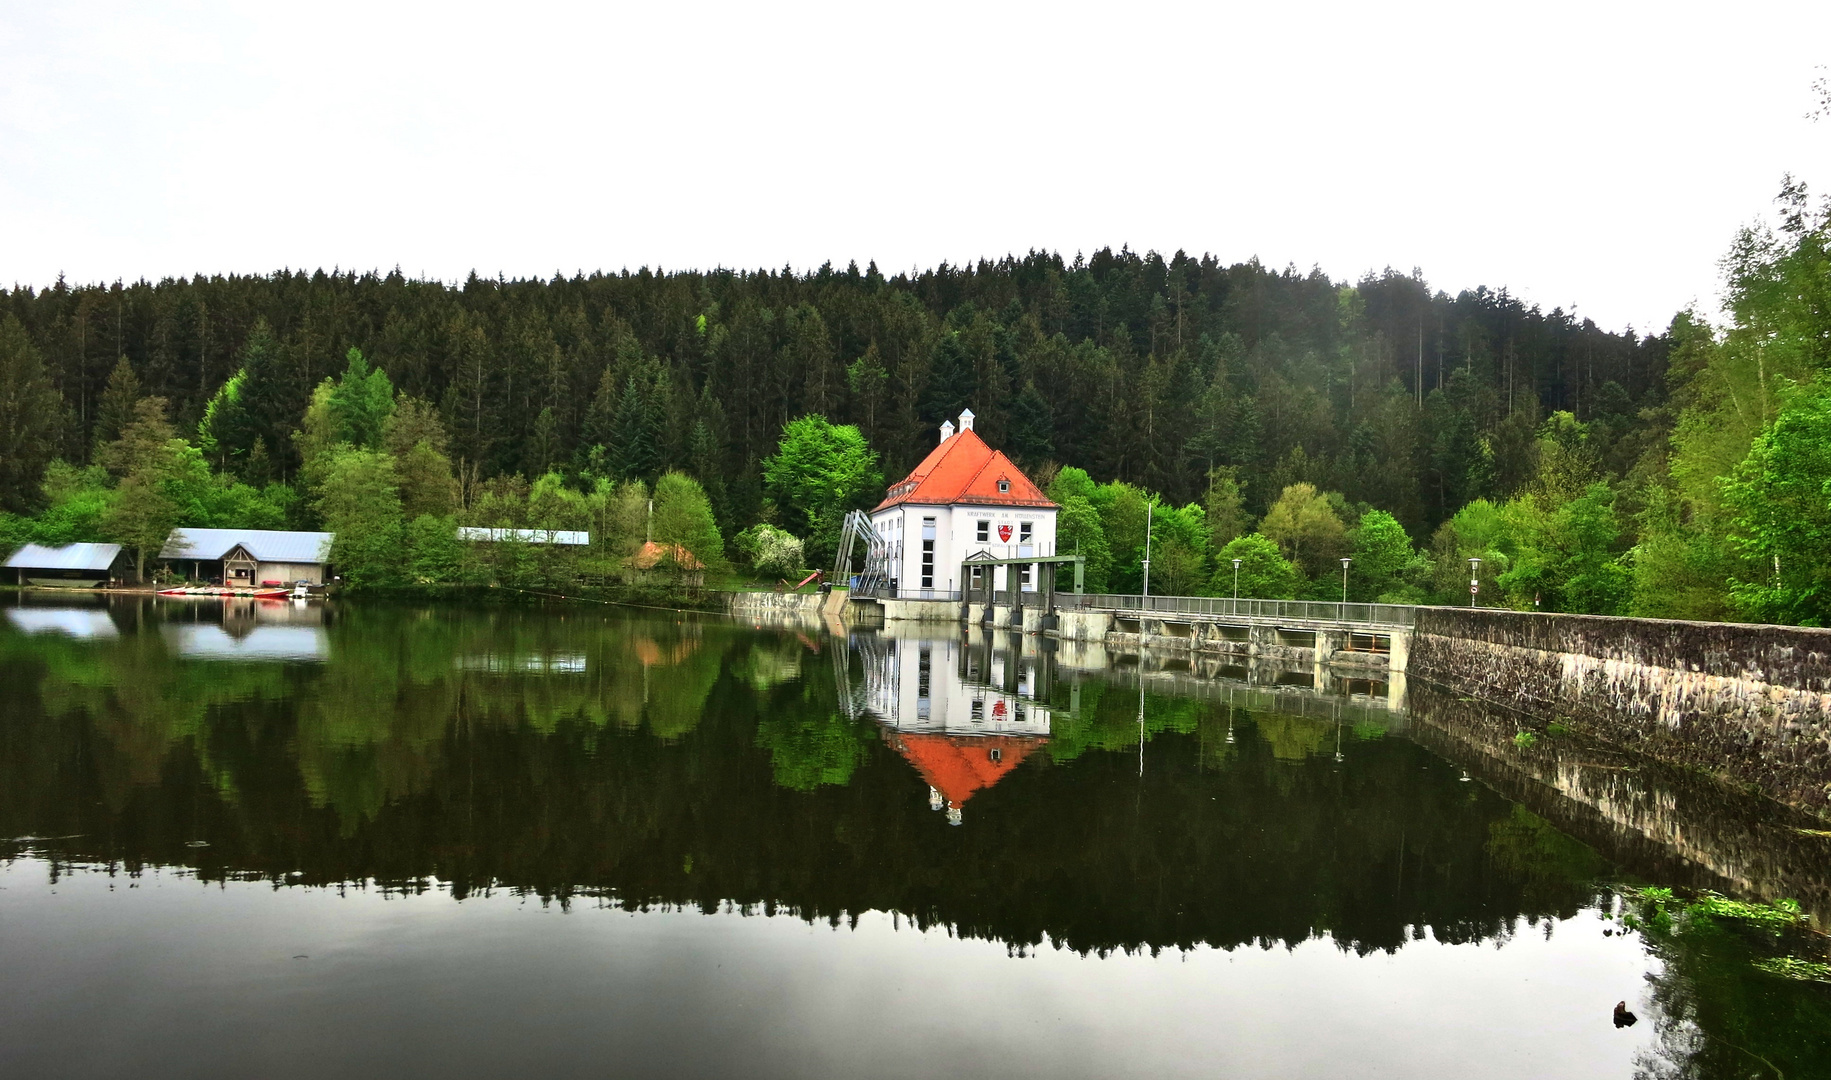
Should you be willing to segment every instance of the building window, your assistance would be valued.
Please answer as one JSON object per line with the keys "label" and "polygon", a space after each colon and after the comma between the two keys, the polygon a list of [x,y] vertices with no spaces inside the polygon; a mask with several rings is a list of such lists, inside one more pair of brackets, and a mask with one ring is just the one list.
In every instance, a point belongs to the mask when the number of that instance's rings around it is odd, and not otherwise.
{"label": "building window", "polygon": [[921,553],[921,588],[925,590],[934,589],[935,543],[935,518],[925,517],[923,521],[923,535]]}
{"label": "building window", "polygon": [[1019,524],[1019,543],[1029,543],[1032,537],[1032,522],[1024,521]]}
{"label": "building window", "polygon": [[976,540],[979,542],[989,542],[990,536],[990,521],[985,519],[977,520],[976,527]]}
{"label": "building window", "polygon": [[1000,479],[998,482],[998,489],[1000,493],[1008,493],[1010,489],[1010,482],[1006,479]]}

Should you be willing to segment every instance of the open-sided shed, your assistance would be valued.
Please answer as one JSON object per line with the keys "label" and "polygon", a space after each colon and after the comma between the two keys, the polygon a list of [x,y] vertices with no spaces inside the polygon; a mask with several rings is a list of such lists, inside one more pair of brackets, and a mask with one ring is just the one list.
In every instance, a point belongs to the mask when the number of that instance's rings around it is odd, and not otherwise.
{"label": "open-sided shed", "polygon": [[75,543],[56,546],[33,544],[24,545],[6,561],[5,567],[12,571],[17,583],[51,587],[94,588],[117,582],[135,581],[134,565],[118,544],[90,543]]}

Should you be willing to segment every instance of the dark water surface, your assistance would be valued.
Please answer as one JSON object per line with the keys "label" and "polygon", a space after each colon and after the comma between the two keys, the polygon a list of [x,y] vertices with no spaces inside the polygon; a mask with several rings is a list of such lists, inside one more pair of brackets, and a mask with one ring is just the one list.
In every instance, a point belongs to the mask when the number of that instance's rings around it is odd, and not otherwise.
{"label": "dark water surface", "polygon": [[[448,609],[23,598],[0,612],[0,974],[0,1076],[886,1076],[1567,1077],[1831,1075],[1831,986],[1768,975],[1752,961],[1815,946],[1716,924],[1645,936],[1622,928],[1624,882],[1798,899],[1820,921],[1831,907],[1831,840],[1772,808],[1580,744],[1514,747],[1512,723],[1404,686],[1101,654],[1008,635],[849,633],[620,610]],[[1639,1022],[1616,1027],[1614,1002],[1626,1000]]]}

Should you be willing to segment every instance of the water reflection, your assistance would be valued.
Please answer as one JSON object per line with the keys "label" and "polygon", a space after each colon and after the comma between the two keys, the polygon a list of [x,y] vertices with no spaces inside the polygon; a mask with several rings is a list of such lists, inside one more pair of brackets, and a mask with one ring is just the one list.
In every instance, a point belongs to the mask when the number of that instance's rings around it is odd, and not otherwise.
{"label": "water reflection", "polygon": [[26,634],[57,634],[80,640],[107,639],[117,637],[119,632],[105,609],[65,607],[49,608],[16,607],[7,609],[7,621]]}
{"label": "water reflection", "polygon": [[1054,670],[1052,658],[1023,650],[1021,636],[1011,637],[1007,650],[994,649],[991,635],[906,640],[896,634],[861,634],[857,642],[863,658],[865,700],[870,714],[884,725],[883,741],[913,766],[929,787],[929,808],[944,812],[950,825],[961,825],[965,802],[1014,771],[1034,751],[1047,744],[1051,728],[1049,672]]}
{"label": "water reflection", "polygon": [[[622,611],[113,603],[66,610],[106,618],[115,637],[34,631],[72,616],[21,621],[10,607],[0,646],[0,836],[64,838],[13,844],[60,874],[85,865],[132,877],[175,866],[208,881],[442,891],[460,899],[508,892],[566,905],[756,911],[843,923],[879,911],[904,924],[1026,953],[1046,944],[1085,955],[1320,944],[1349,956],[1398,953],[1417,942],[1502,944],[1613,911],[1609,882],[1631,878],[1823,897],[1827,862],[1808,833],[1766,834],[1647,774],[1615,768],[1607,787],[1574,751],[1555,761],[1513,746],[1510,731],[1415,688],[1306,671],[1308,683],[1262,667],[1236,673],[1177,656],[1117,655],[1009,633],[818,633]],[[1599,1021],[1620,997],[1650,1010],[1646,1039],[1708,1021],[1710,959],[1675,954],[1660,977],[1692,989],[1644,1004],[1636,987],[1600,987]],[[1789,985],[1761,990],[1799,1016],[1824,1015]]]}

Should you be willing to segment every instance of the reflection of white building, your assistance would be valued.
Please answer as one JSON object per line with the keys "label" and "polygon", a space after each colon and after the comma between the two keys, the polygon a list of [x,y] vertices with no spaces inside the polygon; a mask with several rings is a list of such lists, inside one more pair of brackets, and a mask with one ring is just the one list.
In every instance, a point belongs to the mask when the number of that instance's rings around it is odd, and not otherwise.
{"label": "reflection of white building", "polygon": [[884,639],[882,653],[867,658],[866,687],[868,709],[895,730],[974,735],[1003,734],[1046,738],[1050,732],[1048,704],[1036,701],[1039,657],[1018,657],[1008,652],[951,640]]}
{"label": "reflection of white building", "polygon": [[[957,434],[951,421],[942,425],[940,443],[905,479],[890,487],[885,498],[871,513],[872,526],[890,549],[889,575],[900,596],[921,598],[926,593],[952,593],[974,583],[960,581],[961,564],[969,555],[980,554],[999,559],[1056,555],[1056,505],[1004,454],[990,448],[975,432],[973,412],[962,412]],[[1022,588],[1035,589],[1034,577],[1027,568],[1019,573]],[[996,570],[996,588],[1008,589],[1007,567]]]}
{"label": "reflection of white building", "polygon": [[[221,601],[213,599],[206,605],[199,603],[187,609],[193,621],[171,621],[161,627],[162,636],[177,655],[189,659],[259,661],[295,661],[322,662],[329,658],[329,643],[322,606],[301,601],[236,599]],[[222,621],[203,621],[202,617],[219,611]]]}
{"label": "reflection of white building", "polygon": [[867,651],[865,661],[865,706],[884,724],[883,739],[913,765],[930,787],[930,807],[946,810],[950,823],[960,824],[963,804],[979,791],[995,785],[1030,753],[1046,742],[1050,732],[1050,708],[1045,700],[1038,700],[1043,681],[1039,657],[1026,657],[960,641],[880,638],[880,649]]}
{"label": "reflection of white building", "polygon": [[119,636],[119,631],[106,610],[100,607],[84,608],[48,608],[14,607],[7,609],[7,618],[16,628],[28,634],[57,634],[80,640],[111,639]]}
{"label": "reflection of white building", "polygon": [[162,626],[161,633],[177,655],[189,659],[250,661],[301,661],[320,662],[328,659],[328,640],[325,629],[319,626],[258,625],[241,633],[234,633],[225,626],[211,623],[179,623]]}

